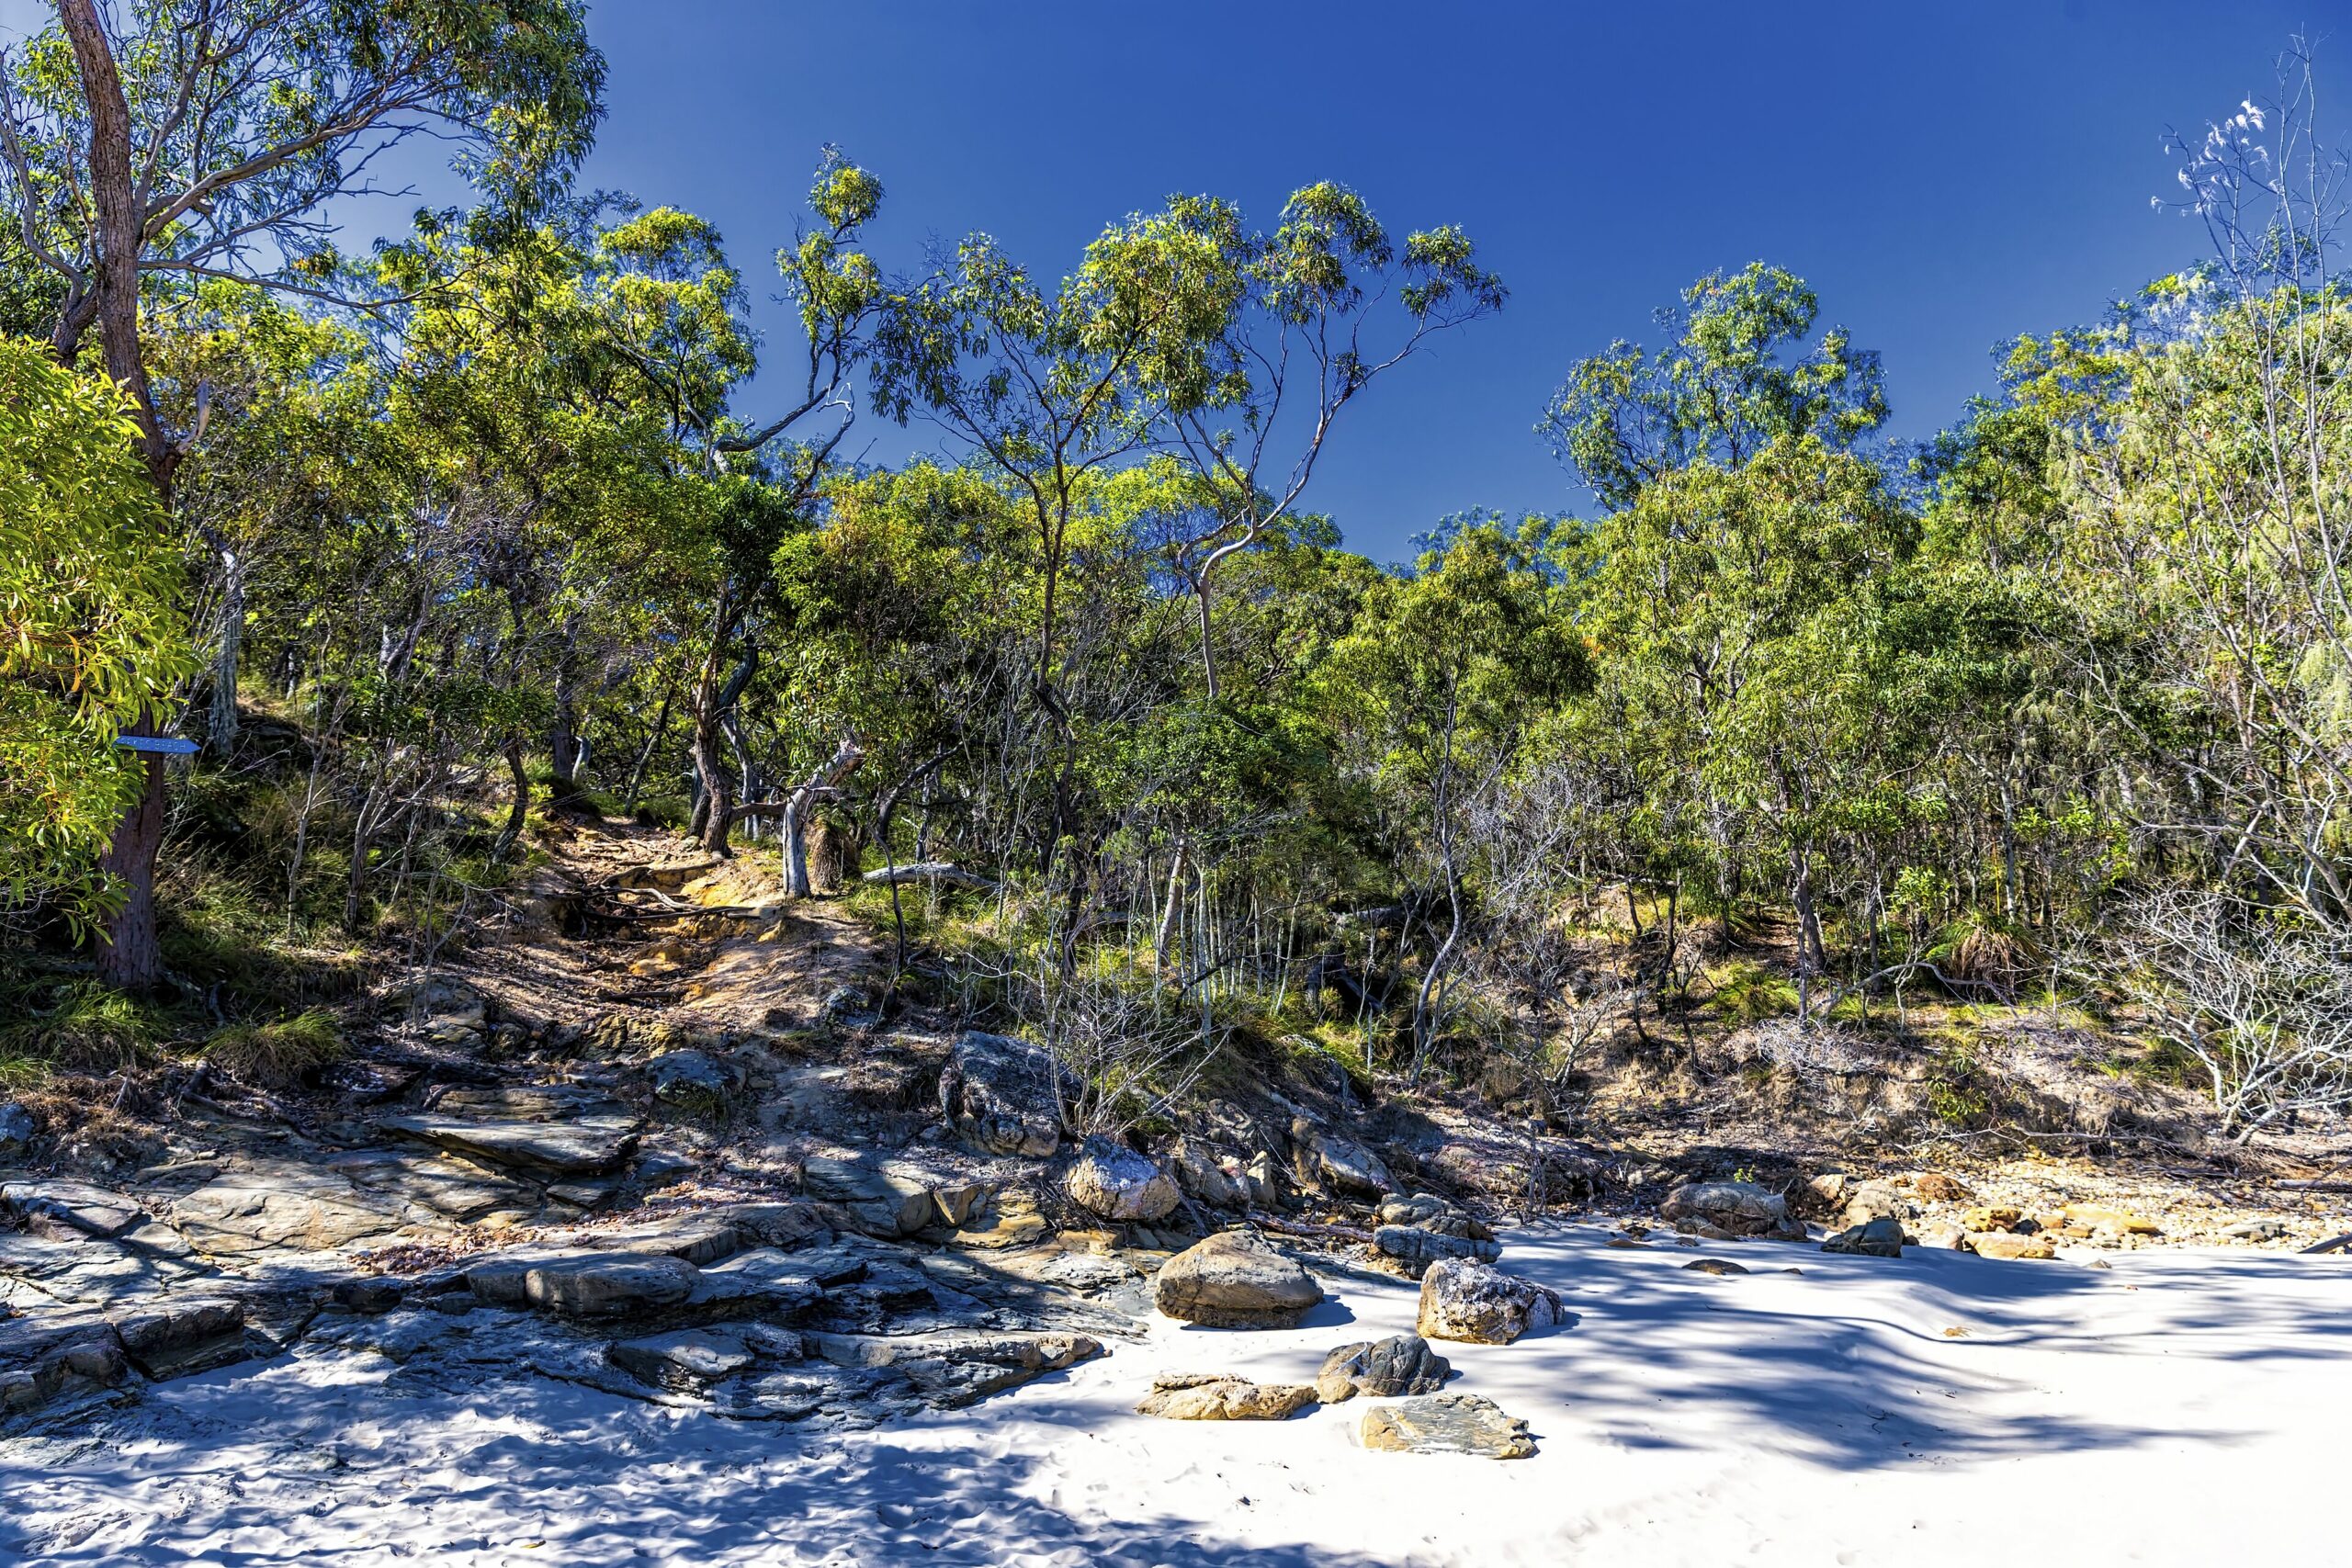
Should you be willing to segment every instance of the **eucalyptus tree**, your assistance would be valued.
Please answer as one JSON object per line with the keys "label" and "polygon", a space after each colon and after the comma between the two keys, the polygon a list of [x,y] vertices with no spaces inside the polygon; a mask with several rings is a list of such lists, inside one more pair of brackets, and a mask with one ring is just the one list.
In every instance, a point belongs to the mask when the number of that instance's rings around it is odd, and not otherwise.
{"label": "eucalyptus tree", "polygon": [[[387,151],[420,134],[450,140],[501,212],[523,212],[556,193],[587,149],[600,109],[603,60],[589,45],[578,0],[423,0],[391,8],[327,0],[56,0],[57,22],[0,61],[0,152],[8,166],[16,225],[27,252],[63,282],[50,344],[69,364],[95,329],[105,370],[131,405],[141,457],[165,507],[195,432],[168,428],[151,384],[142,339],[142,302],[158,284],[236,276],[312,297],[335,295],[323,209],[335,198],[374,190],[370,168]],[[128,816],[108,856],[129,889],[99,963],[115,982],[144,987],[161,976],[152,887],[163,822],[163,768],[150,761],[147,801]]]}

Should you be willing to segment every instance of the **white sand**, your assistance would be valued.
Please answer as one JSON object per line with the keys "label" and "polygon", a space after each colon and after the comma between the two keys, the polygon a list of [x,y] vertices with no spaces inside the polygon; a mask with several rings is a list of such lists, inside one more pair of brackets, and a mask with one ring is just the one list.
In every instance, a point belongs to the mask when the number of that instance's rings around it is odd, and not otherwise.
{"label": "white sand", "polygon": [[2352,1561],[2343,1506],[2352,1481],[2352,1262],[2240,1251],[2148,1251],[2034,1265],[1917,1250],[1897,1263],[1767,1244],[1709,1249],[1766,1273],[1722,1280],[1682,1270],[1688,1249],[1609,1250],[1596,1227],[1507,1236],[1506,1266],[1562,1289],[1577,1321],[1509,1348],[1442,1347],[1462,1374],[1450,1388],[1485,1394],[1531,1423],[1542,1452],[1521,1462],[1368,1452],[1353,1442],[1363,1400],[1275,1424],[1181,1424],[1131,1414],[1155,1371],[1238,1369],[1263,1378],[1308,1381],[1330,1345],[1410,1328],[1412,1289],[1342,1280],[1309,1327],[1288,1333],[1220,1333],[1157,1323],[1149,1341],[957,1415],[872,1434],[831,1434],[681,1414],[535,1380],[460,1394],[387,1395],[374,1357],[295,1358],[209,1374],[151,1393],[141,1441],[117,1450],[0,1443],[0,1560],[30,1563],[845,1564],[2219,1564],[2231,1568]]}

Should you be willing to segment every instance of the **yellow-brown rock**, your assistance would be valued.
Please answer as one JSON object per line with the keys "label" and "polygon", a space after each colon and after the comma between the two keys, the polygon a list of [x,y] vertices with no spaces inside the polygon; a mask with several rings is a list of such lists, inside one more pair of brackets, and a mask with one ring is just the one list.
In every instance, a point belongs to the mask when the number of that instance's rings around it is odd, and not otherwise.
{"label": "yellow-brown rock", "polygon": [[2029,1236],[1996,1231],[1968,1234],[1963,1239],[1962,1247],[1985,1258],[2008,1260],[2050,1259],[2056,1257],[2055,1247],[2044,1235]]}

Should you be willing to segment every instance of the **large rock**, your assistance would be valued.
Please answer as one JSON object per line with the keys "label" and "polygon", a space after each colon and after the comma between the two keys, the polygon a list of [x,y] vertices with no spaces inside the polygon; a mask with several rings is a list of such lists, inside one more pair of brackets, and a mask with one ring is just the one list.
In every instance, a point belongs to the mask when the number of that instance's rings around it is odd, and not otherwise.
{"label": "large rock", "polygon": [[230,1298],[173,1295],[153,1298],[108,1315],[125,1351],[143,1373],[159,1381],[195,1373],[240,1361],[264,1350],[247,1337],[244,1303]]}
{"label": "large rock", "polygon": [[1437,1393],[1453,1372],[1451,1364],[1418,1335],[1397,1335],[1377,1341],[1345,1344],[1329,1352],[1318,1374],[1315,1392],[1324,1403],[1341,1403],[1358,1393],[1378,1396]]}
{"label": "large rock", "polygon": [[1756,1183],[1735,1181],[1688,1182],[1673,1190],[1659,1208],[1665,1219],[1710,1226],[1732,1236],[1803,1236],[1802,1225],[1791,1218],[1784,1196]]}
{"label": "large rock", "polygon": [[2057,1258],[2055,1247],[2046,1235],[1991,1232],[1965,1234],[1958,1245],[1960,1248],[1985,1258],[2006,1260],[2048,1260]]}
{"label": "large rock", "polygon": [[71,1179],[9,1182],[0,1186],[0,1216],[19,1220],[53,1233],[61,1231],[98,1238],[111,1237],[131,1229],[148,1217],[138,1201],[110,1190]]}
{"label": "large rock", "polygon": [[114,1328],[96,1315],[45,1316],[0,1319],[0,1412],[22,1411],[58,1397],[118,1386],[131,1375]]}
{"label": "large rock", "polygon": [[243,1257],[274,1250],[313,1252],[335,1249],[366,1240],[389,1237],[406,1223],[398,1202],[366,1194],[337,1174],[288,1161],[270,1162],[219,1178],[172,1201],[166,1218],[170,1226],[200,1252],[220,1257]]}
{"label": "large rock", "polygon": [[1228,1374],[1195,1373],[1192,1374],[1164,1374],[1155,1378],[1152,1391],[1136,1408],[1139,1413],[1181,1420],[1283,1420],[1317,1400],[1315,1387],[1295,1384],[1260,1384]]}
{"label": "large rock", "polygon": [[1840,1216],[1843,1227],[1849,1229],[1863,1226],[1877,1219],[1891,1219],[1898,1222],[1917,1216],[1917,1206],[1890,1181],[1870,1180],[1851,1186],[1848,1190]]}
{"label": "large rock", "polygon": [[1397,1183],[1382,1160],[1366,1146],[1351,1139],[1327,1132],[1309,1132],[1302,1140],[1313,1168],[1309,1174],[1332,1191],[1347,1196],[1374,1200],[1396,1190]]}
{"label": "large rock", "polygon": [[759,1359],[741,1337],[722,1332],[691,1329],[615,1343],[607,1348],[607,1359],[648,1385],[682,1392],[697,1392],[714,1383],[752,1369]]}
{"label": "large rock", "polygon": [[1481,1263],[1450,1259],[1431,1266],[1423,1278],[1417,1325],[1420,1334],[1429,1338],[1487,1344],[1507,1344],[1531,1331],[1555,1325],[1565,1319],[1559,1296],[1550,1289]]}
{"label": "large rock", "polygon": [[1176,1210],[1182,1196],[1167,1172],[1149,1157],[1105,1140],[1092,1138],[1065,1177],[1066,1191],[1081,1208],[1101,1218],[1118,1223],[1154,1223]]}
{"label": "large rock", "polygon": [[1237,1328],[1284,1328],[1295,1326],[1306,1311],[1323,1299],[1321,1288],[1302,1266],[1281,1253],[1254,1231],[1238,1230],[1211,1236],[1176,1255],[1161,1268],[1155,1284],[1156,1305],[1167,1316],[1208,1326]]}
{"label": "large rock", "polygon": [[653,1058],[647,1068],[656,1099],[685,1111],[705,1113],[724,1111],[737,1087],[736,1075],[703,1051],[690,1048],[668,1051]]}
{"label": "large rock", "polygon": [[1045,1050],[1015,1038],[967,1031],[957,1037],[941,1077],[941,1104],[959,1136],[973,1148],[991,1154],[1048,1157],[1059,1147],[1063,1128],[1061,1108],[1070,1098],[1074,1087]]}
{"label": "large rock", "polygon": [[1498,1459],[1531,1457],[1536,1450],[1525,1421],[1510,1416],[1489,1400],[1471,1394],[1440,1394],[1374,1406],[1366,1411],[1360,1432],[1365,1449],[1385,1451],[1461,1454]]}
{"label": "large rock", "polygon": [[1821,1246],[1824,1252],[1887,1258],[1900,1258],[1905,1242],[1905,1233],[1899,1220],[1882,1216],[1852,1226],[1826,1240]]}

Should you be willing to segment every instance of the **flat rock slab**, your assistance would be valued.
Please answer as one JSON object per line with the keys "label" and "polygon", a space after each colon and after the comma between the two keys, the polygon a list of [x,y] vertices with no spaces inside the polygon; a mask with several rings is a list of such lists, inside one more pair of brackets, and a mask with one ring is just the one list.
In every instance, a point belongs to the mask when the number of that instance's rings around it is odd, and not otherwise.
{"label": "flat rock slab", "polygon": [[1537,1450],[1524,1420],[1510,1416],[1486,1397],[1469,1394],[1439,1394],[1373,1406],[1365,1412],[1360,1430],[1363,1445],[1369,1450],[1397,1452],[1456,1454],[1499,1459],[1531,1458]]}
{"label": "flat rock slab", "polygon": [[1165,1374],[1155,1379],[1152,1392],[1136,1406],[1138,1413],[1179,1420],[1283,1420],[1317,1401],[1315,1387],[1299,1384],[1261,1384],[1226,1373]]}
{"label": "flat rock slab", "polygon": [[368,1192],[423,1207],[455,1221],[471,1222],[500,1210],[536,1208],[540,1195],[530,1186],[497,1176],[443,1155],[404,1150],[356,1150],[326,1160],[325,1168]]}
{"label": "flat rock slab", "polygon": [[1280,1252],[1253,1230],[1219,1233],[1177,1254],[1161,1268],[1155,1281],[1155,1303],[1167,1316],[1208,1326],[1237,1328],[1284,1328],[1295,1326],[1306,1312],[1324,1299],[1321,1288],[1301,1265]]}
{"label": "flat rock slab", "polygon": [[608,1359],[650,1385],[695,1392],[752,1369],[761,1359],[742,1337],[718,1331],[693,1329],[615,1343],[606,1349]]}
{"label": "flat rock slab", "polygon": [[695,1266],[674,1258],[584,1250],[560,1253],[531,1252],[503,1255],[469,1269],[464,1279],[476,1298],[497,1305],[535,1307],[560,1316],[597,1319],[622,1317],[683,1305],[693,1295],[702,1275]]}
{"label": "flat rock slab", "polygon": [[1502,1249],[1498,1242],[1468,1235],[1456,1235],[1407,1224],[1383,1224],[1374,1232],[1374,1249],[1403,1267],[1411,1277],[1420,1277],[1431,1264],[1452,1258],[1466,1258],[1489,1264],[1499,1259]]}
{"label": "flat rock slab", "polygon": [[636,1119],[610,1114],[561,1123],[524,1120],[478,1121],[437,1114],[385,1118],[378,1124],[387,1131],[422,1141],[449,1152],[514,1168],[561,1178],[597,1175],[617,1168],[636,1146]]}
{"label": "flat rock slab", "polygon": [[0,1186],[0,1215],[25,1222],[42,1223],[92,1237],[112,1237],[149,1217],[138,1201],[121,1193],[78,1181],[60,1180],[12,1181]]}
{"label": "flat rock slab", "polygon": [[222,1176],[170,1203],[165,1222],[200,1253],[233,1258],[277,1251],[318,1253],[390,1235],[408,1223],[396,1200],[365,1193],[337,1174],[289,1162],[272,1162]]}

